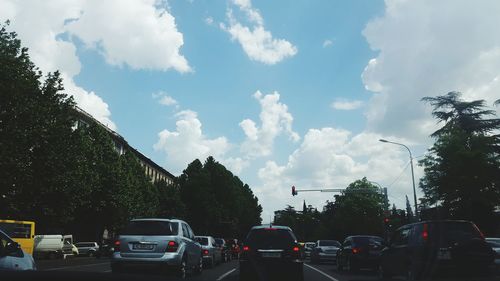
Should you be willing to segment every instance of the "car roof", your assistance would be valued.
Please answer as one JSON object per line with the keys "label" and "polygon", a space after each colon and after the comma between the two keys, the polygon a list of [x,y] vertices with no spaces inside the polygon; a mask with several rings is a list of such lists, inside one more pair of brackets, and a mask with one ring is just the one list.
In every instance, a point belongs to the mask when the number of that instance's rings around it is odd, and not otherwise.
{"label": "car roof", "polygon": [[291,228],[287,226],[271,225],[259,225],[261,226],[256,226],[252,227],[252,231],[254,229],[270,229],[268,228],[277,229],[290,230],[291,232]]}
{"label": "car roof", "polygon": [[195,236],[195,238],[214,238],[211,236],[197,236],[199,235]]}
{"label": "car roof", "polygon": [[156,221],[173,222],[183,222],[184,224],[184,221],[178,219],[174,219],[158,218],[136,218],[138,219],[133,219],[130,221]]}
{"label": "car roof", "polygon": [[345,239],[350,238],[378,238],[382,239],[382,237],[374,235],[351,235],[353,236],[349,236]]}
{"label": "car roof", "polygon": [[400,226],[403,227],[417,225],[426,224],[430,224],[447,223],[467,223],[472,224],[472,222],[471,221],[463,220],[424,220],[426,221],[417,222]]}

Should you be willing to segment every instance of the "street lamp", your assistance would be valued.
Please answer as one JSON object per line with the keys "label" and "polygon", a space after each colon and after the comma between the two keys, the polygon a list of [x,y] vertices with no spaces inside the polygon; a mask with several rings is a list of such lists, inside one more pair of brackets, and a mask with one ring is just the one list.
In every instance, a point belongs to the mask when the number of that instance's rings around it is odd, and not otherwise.
{"label": "street lamp", "polygon": [[408,150],[410,158],[411,170],[413,187],[413,191],[415,208],[415,217],[418,218],[418,213],[417,200],[414,175],[413,163],[413,159],[411,151],[407,146],[403,144],[390,141],[383,139],[379,139],[380,142],[389,143],[402,146],[406,148]]}
{"label": "street lamp", "polygon": [[374,181],[367,181],[373,184],[376,184],[380,189],[384,196],[385,204],[385,211],[388,211],[389,206],[388,203],[388,199],[387,188],[382,187],[380,184]]}

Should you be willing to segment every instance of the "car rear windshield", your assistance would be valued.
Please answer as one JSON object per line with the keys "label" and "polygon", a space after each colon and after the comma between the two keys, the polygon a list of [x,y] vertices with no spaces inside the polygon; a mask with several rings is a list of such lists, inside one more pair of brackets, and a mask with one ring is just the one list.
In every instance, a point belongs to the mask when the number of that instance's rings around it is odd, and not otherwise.
{"label": "car rear windshield", "polygon": [[338,241],[332,240],[320,240],[319,242],[319,246],[329,246],[340,247],[340,243]]}
{"label": "car rear windshield", "polygon": [[224,245],[225,243],[223,239],[217,238],[215,240],[217,244]]}
{"label": "car rear windshield", "polygon": [[277,248],[280,249],[286,249],[291,247],[295,243],[296,239],[292,232],[286,229],[281,229],[272,228],[268,229],[255,229],[250,232],[247,237],[246,244],[251,247],[267,249]]}
{"label": "car rear windshield", "polygon": [[166,221],[131,221],[127,226],[122,232],[121,235],[132,235],[151,236],[155,236],[178,235],[178,224]]}
{"label": "car rear windshield", "polygon": [[381,244],[383,241],[383,239],[379,237],[371,236],[361,236],[359,237],[353,237],[353,241],[355,245],[360,246],[374,245]]}
{"label": "car rear windshield", "polygon": [[453,245],[454,243],[466,241],[474,239],[482,239],[481,233],[479,231],[472,223],[468,222],[442,222],[440,223],[432,223],[431,226],[430,234],[436,238],[440,239],[441,243],[445,245]]}
{"label": "car rear windshield", "polygon": [[27,224],[17,223],[8,223],[0,222],[0,229],[6,233],[9,237],[14,238],[30,238],[31,230],[31,225]]}
{"label": "car rear windshield", "polygon": [[202,245],[207,246],[208,244],[208,238],[204,237],[197,237],[195,238],[197,242],[198,242]]}

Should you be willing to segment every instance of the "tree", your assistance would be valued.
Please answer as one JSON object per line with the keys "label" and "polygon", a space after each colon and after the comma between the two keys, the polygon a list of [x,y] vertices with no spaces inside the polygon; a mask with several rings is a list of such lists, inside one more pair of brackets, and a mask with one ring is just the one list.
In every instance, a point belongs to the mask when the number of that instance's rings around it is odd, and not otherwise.
{"label": "tree", "polygon": [[407,195],[405,195],[406,203],[406,216],[408,221],[412,221],[414,217],[413,211],[409,200]]}
{"label": "tree", "polygon": [[451,218],[472,220],[488,233],[492,231],[495,221],[494,208],[500,205],[500,146],[499,134],[495,134],[500,128],[500,119],[488,117],[494,116],[494,111],[485,109],[485,100],[477,100],[468,102],[461,99],[461,94],[457,92],[451,92],[446,95],[435,97],[427,97],[422,99],[433,106],[433,115],[440,123],[444,123],[443,127],[438,130],[431,135],[436,141],[429,151],[430,152],[420,163],[424,168],[424,176],[420,182],[420,188],[424,191],[426,204],[438,204]]}

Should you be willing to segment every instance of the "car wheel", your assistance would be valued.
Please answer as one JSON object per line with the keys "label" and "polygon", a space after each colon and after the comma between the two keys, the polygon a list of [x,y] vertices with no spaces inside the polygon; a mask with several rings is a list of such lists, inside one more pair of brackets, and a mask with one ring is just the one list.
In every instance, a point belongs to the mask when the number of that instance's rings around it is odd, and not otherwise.
{"label": "car wheel", "polygon": [[200,275],[202,273],[203,269],[203,259],[204,258],[200,257],[199,261],[195,268],[194,267],[194,272],[196,275]]}
{"label": "car wheel", "polygon": [[177,273],[177,277],[181,279],[185,279],[186,277],[186,260],[187,259],[183,258],[180,265],[178,266]]}

